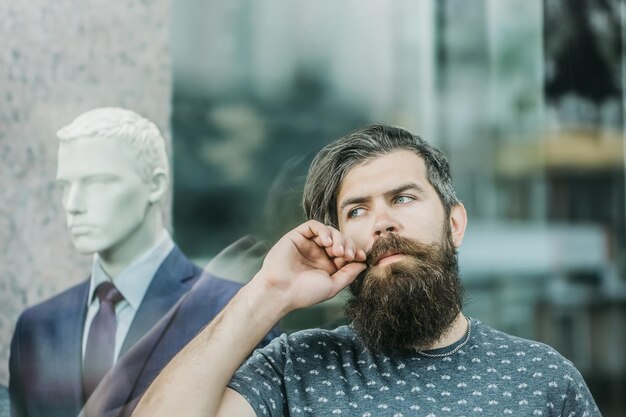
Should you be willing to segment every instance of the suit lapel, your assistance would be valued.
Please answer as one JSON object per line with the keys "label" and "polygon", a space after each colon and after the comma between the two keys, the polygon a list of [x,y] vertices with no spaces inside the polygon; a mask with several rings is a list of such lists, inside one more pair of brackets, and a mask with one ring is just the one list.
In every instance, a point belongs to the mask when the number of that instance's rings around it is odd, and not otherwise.
{"label": "suit lapel", "polygon": [[120,357],[146,333],[153,327],[155,323],[167,313],[184,293],[189,290],[191,284],[190,280],[194,275],[194,267],[176,246],[163,262],[157,271],[134,318],[120,351]]}
{"label": "suit lapel", "polygon": [[67,301],[64,307],[59,309],[60,315],[58,333],[58,339],[60,342],[60,349],[57,353],[58,357],[53,359],[57,363],[58,380],[66,383],[68,397],[77,407],[74,415],[78,414],[82,405],[84,402],[82,384],[82,334],[86,315],[89,280],[76,288],[77,292],[76,297],[67,297]]}

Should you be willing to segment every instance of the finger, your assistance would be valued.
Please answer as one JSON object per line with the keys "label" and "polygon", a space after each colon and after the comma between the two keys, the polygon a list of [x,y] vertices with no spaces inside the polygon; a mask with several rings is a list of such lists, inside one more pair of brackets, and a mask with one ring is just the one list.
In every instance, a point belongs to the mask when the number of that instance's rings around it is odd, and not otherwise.
{"label": "finger", "polygon": [[[323,226],[323,225],[318,228],[314,229],[313,232],[318,234],[309,239],[314,241],[319,246],[325,249],[326,253],[330,258],[341,257],[345,256],[345,238],[339,231],[329,226]],[[347,260],[353,260],[351,258]]]}
{"label": "finger", "polygon": [[330,245],[325,245],[321,242],[319,237],[313,239],[319,246],[325,247],[327,255],[332,258],[339,257],[344,257],[345,253],[346,239],[343,234],[336,229],[330,226],[326,226],[331,238],[332,244]]}
{"label": "finger", "polygon": [[345,250],[343,237],[339,236],[332,238],[333,242],[332,246],[324,248],[327,254],[331,258],[344,258],[346,253]]}
{"label": "finger", "polygon": [[362,262],[366,260],[366,252],[358,247],[354,240],[342,234],[344,248],[344,252],[341,257],[344,261],[349,262],[357,261]]}
{"label": "finger", "polygon": [[336,257],[343,257],[345,254],[346,240],[342,233],[336,229],[331,227],[330,230],[333,243],[331,250],[332,253],[329,255]]}
{"label": "finger", "polygon": [[327,231],[320,231],[320,236],[315,236],[309,239],[314,241],[319,247],[328,249],[327,252],[331,257],[333,252],[332,248],[335,244],[332,232],[329,228]]}
{"label": "finger", "polygon": [[363,263],[359,262],[353,262],[345,265],[331,276],[333,283],[333,296],[346,287],[356,279],[360,273],[366,269],[367,265]]}
{"label": "finger", "polygon": [[355,259],[356,261],[363,262],[366,260],[367,256],[366,252],[362,249],[358,249],[356,250]]}
{"label": "finger", "polygon": [[366,260],[366,252],[358,246],[352,238],[346,237],[345,240],[345,252],[344,258],[348,261],[357,261],[361,262]]}
{"label": "finger", "polygon": [[349,238],[345,238],[345,244],[344,242],[345,248],[344,259],[349,262],[356,260],[357,260],[361,261],[365,259],[357,259],[358,252],[358,248],[353,239]]}
{"label": "finger", "polygon": [[323,224],[314,220],[311,220],[301,225],[295,229],[297,233],[307,239],[311,239],[319,246],[326,249],[327,255],[331,258],[341,257],[345,261],[350,262],[355,260],[363,262],[366,258],[366,254],[363,250],[358,248],[352,239],[345,237],[341,232],[334,228]]}
{"label": "finger", "polygon": [[345,265],[351,262],[357,261],[358,262],[364,262],[366,258],[365,251],[353,249],[350,245],[344,251],[344,256],[334,257],[329,255],[333,261],[337,269],[341,269]]}
{"label": "finger", "polygon": [[337,258],[332,258],[332,260],[337,270],[341,269],[342,267],[348,263],[345,259],[340,257],[335,257]]}
{"label": "finger", "polygon": [[296,232],[308,239],[313,239],[314,241],[318,238],[316,242],[319,245],[323,247],[329,247],[333,245],[332,239],[331,228],[315,220],[311,220],[302,224],[295,229]]}
{"label": "finger", "polygon": [[315,269],[321,269],[330,274],[335,273],[337,269],[334,264],[331,257],[329,257],[324,248],[315,243],[311,240],[297,234],[297,240],[292,240],[301,256],[305,259],[308,266]]}

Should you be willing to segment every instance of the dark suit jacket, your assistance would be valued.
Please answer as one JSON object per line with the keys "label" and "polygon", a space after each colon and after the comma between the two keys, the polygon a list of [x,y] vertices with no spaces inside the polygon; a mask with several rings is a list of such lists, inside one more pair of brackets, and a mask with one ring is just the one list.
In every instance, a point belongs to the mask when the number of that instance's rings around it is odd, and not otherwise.
{"label": "dark suit jacket", "polygon": [[[103,379],[83,410],[82,417],[127,417],[131,415],[146,389],[166,364],[198,333],[216,316],[240,288],[239,284],[223,280],[205,271],[200,279],[166,316],[129,351]],[[263,340],[258,347],[264,346],[280,333],[275,327]]]}
{"label": "dark suit jacket", "polygon": [[[11,344],[9,389],[13,417],[70,417],[77,416],[84,404],[83,397],[81,369],[82,365],[81,354],[83,328],[86,315],[89,284],[87,280],[40,304],[25,310],[18,320]],[[161,265],[153,278],[133,321],[120,351],[120,361],[130,348],[160,320],[193,285],[202,274],[202,270],[191,264],[176,246]],[[233,294],[240,286],[226,281],[223,286],[230,288]],[[227,301],[216,300],[221,306]]]}

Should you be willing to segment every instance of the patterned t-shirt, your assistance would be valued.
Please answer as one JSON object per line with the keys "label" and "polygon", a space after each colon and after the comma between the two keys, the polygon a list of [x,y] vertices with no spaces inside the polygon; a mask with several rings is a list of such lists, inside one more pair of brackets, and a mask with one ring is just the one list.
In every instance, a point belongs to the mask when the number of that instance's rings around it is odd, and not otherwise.
{"label": "patterned t-shirt", "polygon": [[448,356],[432,357],[408,350],[392,358],[382,355],[370,354],[349,325],[331,331],[314,329],[281,336],[264,348],[256,351],[238,370],[229,385],[248,401],[258,416],[288,416],[293,415],[374,417],[379,416],[403,417],[414,416],[436,417],[487,416],[545,416],[580,417],[601,415],[581,375],[573,365],[549,346],[502,333],[472,319],[469,336],[446,348],[426,351],[426,354],[439,355],[459,349]]}

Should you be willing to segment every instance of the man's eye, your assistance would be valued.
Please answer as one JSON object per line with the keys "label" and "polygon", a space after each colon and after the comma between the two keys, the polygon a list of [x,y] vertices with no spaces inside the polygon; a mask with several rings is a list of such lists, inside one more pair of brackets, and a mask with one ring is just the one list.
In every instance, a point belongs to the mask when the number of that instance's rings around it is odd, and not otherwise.
{"label": "man's eye", "polygon": [[405,204],[415,200],[413,199],[415,198],[408,196],[403,195],[401,196],[396,197],[395,202],[399,204]]}
{"label": "man's eye", "polygon": [[365,210],[362,208],[357,208],[350,210],[348,213],[348,218],[353,218],[361,216]]}
{"label": "man's eye", "polygon": [[115,180],[114,178],[106,177],[95,177],[87,181],[88,184],[91,184],[104,185],[113,183]]}

